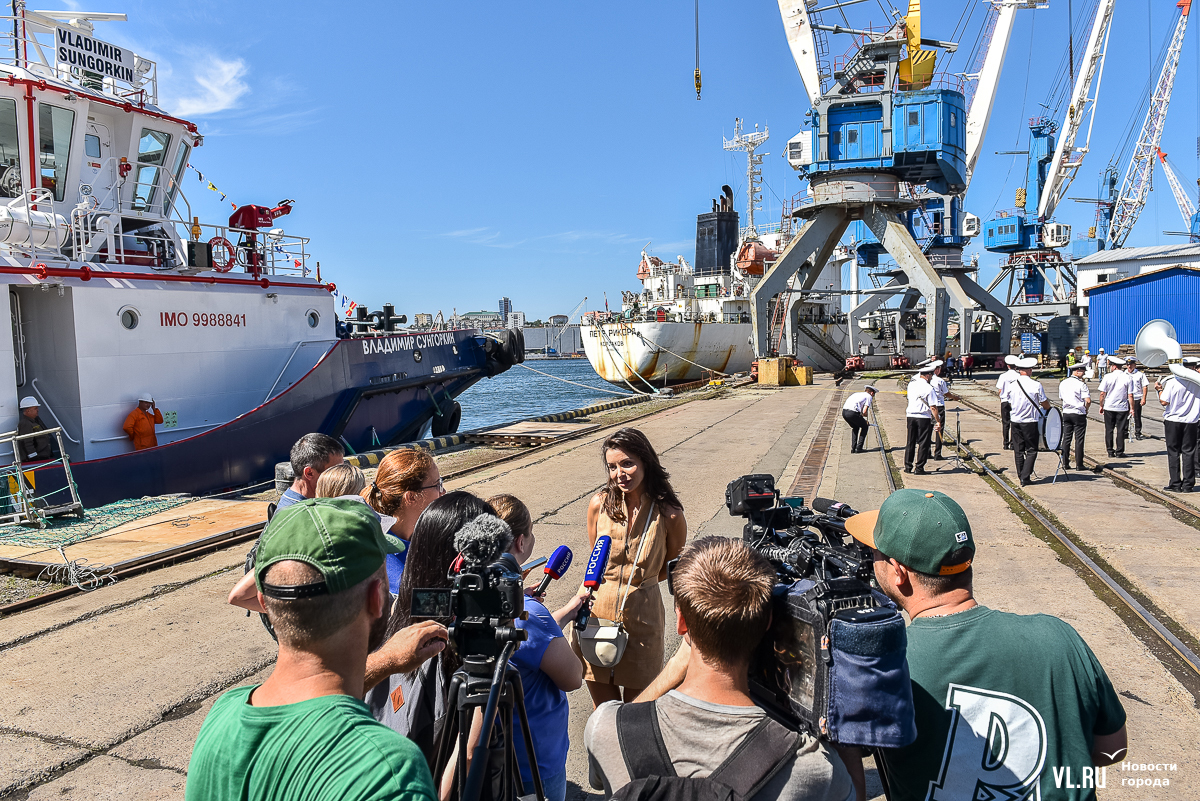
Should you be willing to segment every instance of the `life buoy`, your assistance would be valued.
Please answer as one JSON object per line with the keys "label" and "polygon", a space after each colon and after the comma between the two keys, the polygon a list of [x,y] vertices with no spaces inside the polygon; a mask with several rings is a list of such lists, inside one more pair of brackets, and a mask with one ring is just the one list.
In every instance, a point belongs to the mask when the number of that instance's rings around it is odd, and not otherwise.
{"label": "life buoy", "polygon": [[221,236],[216,236],[208,241],[212,249],[212,265],[215,270],[222,273],[230,271],[236,262],[236,252],[232,244],[225,238]]}

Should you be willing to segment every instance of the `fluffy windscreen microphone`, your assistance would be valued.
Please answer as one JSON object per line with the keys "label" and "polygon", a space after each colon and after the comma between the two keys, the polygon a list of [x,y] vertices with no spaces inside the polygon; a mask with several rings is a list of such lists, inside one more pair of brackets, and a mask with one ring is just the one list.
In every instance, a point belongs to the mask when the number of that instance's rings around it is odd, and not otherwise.
{"label": "fluffy windscreen microphone", "polygon": [[510,526],[495,515],[483,514],[478,516],[464,526],[454,535],[454,547],[461,553],[468,564],[489,564],[494,561],[512,545],[513,537]]}

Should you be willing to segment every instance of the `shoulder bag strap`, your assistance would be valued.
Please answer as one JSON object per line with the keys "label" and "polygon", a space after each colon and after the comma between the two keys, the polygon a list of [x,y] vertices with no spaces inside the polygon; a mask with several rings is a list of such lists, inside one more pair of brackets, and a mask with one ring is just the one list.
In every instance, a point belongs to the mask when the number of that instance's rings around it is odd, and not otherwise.
{"label": "shoulder bag strap", "polygon": [[[616,727],[618,740],[625,765],[631,781],[650,776],[673,777],[677,775],[665,746],[659,725],[655,702],[642,703],[626,703],[618,707],[616,714]],[[647,729],[651,736],[651,743],[647,744]]]}
{"label": "shoulder bag strap", "polygon": [[800,735],[765,716],[758,725],[719,767],[708,778],[731,788],[741,799],[748,799],[761,790],[789,759],[794,758]]}
{"label": "shoulder bag strap", "polygon": [[623,620],[623,613],[624,607],[629,595],[633,588],[632,583],[632,577],[633,573],[641,559],[646,542],[648,533],[653,517],[656,505],[656,501],[652,501],[644,526],[635,558],[630,570],[630,579],[626,586],[626,591],[620,602],[615,621],[619,622]]}

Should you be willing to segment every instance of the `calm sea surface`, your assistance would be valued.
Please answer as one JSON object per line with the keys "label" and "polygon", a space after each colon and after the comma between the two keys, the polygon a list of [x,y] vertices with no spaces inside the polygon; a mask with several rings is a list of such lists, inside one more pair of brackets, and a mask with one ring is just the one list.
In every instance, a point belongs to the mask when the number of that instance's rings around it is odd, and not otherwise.
{"label": "calm sea surface", "polygon": [[463,431],[535,416],[572,410],[605,401],[618,399],[618,395],[609,393],[618,389],[598,377],[586,358],[573,359],[548,359],[528,360],[525,364],[532,369],[587,386],[582,387],[534,373],[520,365],[514,366],[504,373],[491,379],[483,379],[457,398],[462,407],[462,418],[459,430]]}

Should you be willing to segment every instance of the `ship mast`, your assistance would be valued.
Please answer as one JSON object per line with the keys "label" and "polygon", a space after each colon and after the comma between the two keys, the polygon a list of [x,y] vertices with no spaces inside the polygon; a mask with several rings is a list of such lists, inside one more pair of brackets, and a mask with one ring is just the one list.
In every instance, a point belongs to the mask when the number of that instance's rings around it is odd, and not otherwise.
{"label": "ship mast", "polygon": [[741,150],[747,152],[747,193],[748,197],[746,214],[748,222],[743,239],[757,239],[757,233],[754,224],[754,211],[760,208],[761,194],[760,188],[761,178],[761,165],[766,154],[756,154],[755,150],[769,138],[769,128],[759,131],[756,123],[755,131],[743,133],[741,118],[735,118],[734,139],[723,139],[723,148],[728,151]]}

